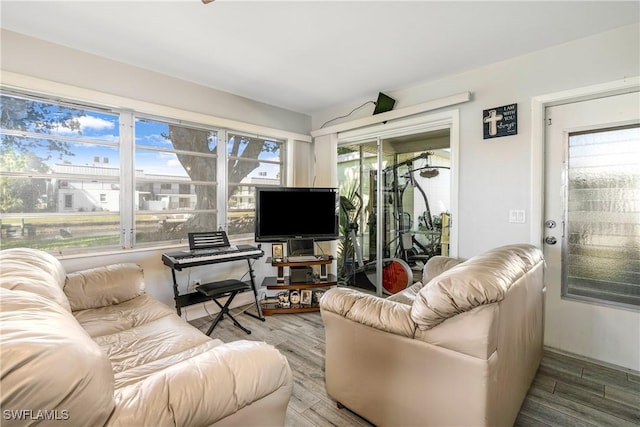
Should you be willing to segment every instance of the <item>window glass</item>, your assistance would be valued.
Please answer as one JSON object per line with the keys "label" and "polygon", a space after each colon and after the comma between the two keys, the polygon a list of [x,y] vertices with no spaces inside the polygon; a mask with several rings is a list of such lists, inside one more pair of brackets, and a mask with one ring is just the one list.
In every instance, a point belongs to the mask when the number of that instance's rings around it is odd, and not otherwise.
{"label": "window glass", "polygon": [[135,221],[136,243],[179,240],[186,239],[189,232],[218,230],[217,183],[217,134],[216,130],[193,127],[157,120],[138,118],[135,122],[135,158],[136,180],[135,203],[136,214]]}
{"label": "window glass", "polygon": [[0,191],[1,233],[0,248],[27,246],[53,251],[71,248],[98,247],[118,245],[120,236],[120,208],[119,115],[91,108],[49,103],[27,97],[1,94]]}
{"label": "window glass", "polygon": [[565,244],[567,252],[564,280],[566,292],[571,295],[636,306],[640,304],[640,127],[574,134],[569,136],[567,207],[567,221],[568,231]]}
{"label": "window glass", "polygon": [[227,200],[228,207],[227,211],[228,233],[232,235],[250,234],[254,232],[255,203],[255,186],[283,186],[284,142],[262,137],[252,137],[229,132],[227,142],[228,173]]}
{"label": "window glass", "polygon": [[[129,248],[133,246],[185,242],[189,232],[211,231],[226,228],[230,235],[252,235],[256,185],[281,185],[284,181],[284,141],[267,137],[247,136],[194,123],[179,122],[170,118],[149,117],[129,110],[116,111],[2,90],[1,96],[0,157],[0,248],[18,246],[35,247],[53,252],[77,252],[86,248]],[[223,140],[219,152],[219,137]]]}

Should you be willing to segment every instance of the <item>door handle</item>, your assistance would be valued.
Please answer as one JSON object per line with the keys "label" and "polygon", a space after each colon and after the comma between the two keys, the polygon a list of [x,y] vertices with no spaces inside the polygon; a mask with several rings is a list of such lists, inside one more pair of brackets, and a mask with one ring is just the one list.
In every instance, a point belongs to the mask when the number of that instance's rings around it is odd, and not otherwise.
{"label": "door handle", "polygon": [[547,244],[551,245],[555,245],[557,243],[557,239],[556,238],[552,236],[549,236],[544,239]]}

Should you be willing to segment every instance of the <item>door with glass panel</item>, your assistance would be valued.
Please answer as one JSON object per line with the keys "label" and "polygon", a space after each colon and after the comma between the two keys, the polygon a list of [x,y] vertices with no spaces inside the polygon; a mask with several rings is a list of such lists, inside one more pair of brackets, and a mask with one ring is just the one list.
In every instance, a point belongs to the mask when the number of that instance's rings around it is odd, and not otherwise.
{"label": "door with glass panel", "polygon": [[[546,108],[545,174],[545,224],[544,249],[547,266],[546,275],[547,295],[545,345],[581,355],[624,365],[624,361],[616,361],[617,354],[628,346],[639,348],[640,320],[637,311],[640,305],[640,99],[637,92]],[[637,357],[628,353],[629,358]]]}

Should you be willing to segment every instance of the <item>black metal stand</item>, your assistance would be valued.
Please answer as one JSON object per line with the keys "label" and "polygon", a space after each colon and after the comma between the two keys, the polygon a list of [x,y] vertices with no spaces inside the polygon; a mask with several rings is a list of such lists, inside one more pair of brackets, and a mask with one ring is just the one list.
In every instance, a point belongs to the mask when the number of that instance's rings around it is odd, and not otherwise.
{"label": "black metal stand", "polygon": [[[242,326],[233,316],[229,311],[229,307],[235,297],[238,293],[246,291],[252,288],[250,284],[237,280],[232,279],[223,281],[204,284],[197,287],[196,290],[205,295],[218,305],[220,311],[210,326],[206,334],[210,335],[214,328],[215,328],[219,321],[223,319],[225,314],[232,320],[234,324],[248,334],[252,334],[250,330]],[[217,299],[228,296],[228,298],[223,306]]]}

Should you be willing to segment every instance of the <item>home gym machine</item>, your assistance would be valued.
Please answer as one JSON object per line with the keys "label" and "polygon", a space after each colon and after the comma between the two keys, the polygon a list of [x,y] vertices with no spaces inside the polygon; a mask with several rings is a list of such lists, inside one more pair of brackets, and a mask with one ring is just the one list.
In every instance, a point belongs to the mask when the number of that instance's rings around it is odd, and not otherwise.
{"label": "home gym machine", "polygon": [[[430,258],[441,253],[440,242],[442,228],[441,217],[433,217],[430,208],[428,197],[416,178],[415,173],[420,172],[421,178],[433,178],[439,174],[439,169],[449,169],[449,166],[429,166],[429,157],[434,153],[424,152],[417,156],[392,165],[383,170],[384,186],[385,192],[388,196],[389,203],[393,205],[390,210],[393,218],[396,235],[385,242],[385,255],[390,256],[392,252],[395,257],[402,259],[412,266],[423,264]],[[404,207],[405,192],[410,186],[420,194],[424,203],[424,212],[418,217],[419,225],[416,230],[412,230],[413,222],[412,216]],[[425,166],[414,168],[414,162],[425,158]],[[418,233],[425,237],[425,242],[420,242],[417,237]]]}
{"label": "home gym machine", "polygon": [[[448,214],[444,213],[438,217],[432,217],[427,196],[414,175],[419,172],[421,178],[432,178],[438,175],[441,168],[450,169],[446,166],[429,166],[428,162],[431,152],[425,152],[413,158],[395,163],[382,171],[384,208],[382,212],[385,229],[383,236],[383,293],[396,293],[412,283],[413,279],[412,267],[419,271],[428,259],[442,252],[442,222],[448,222]],[[369,232],[369,259],[366,260],[359,242],[359,224],[362,220],[363,200],[358,191],[351,192],[348,197],[342,195],[340,199],[341,220],[343,232],[339,274],[341,281],[349,285],[375,291],[376,263],[376,246],[377,216],[375,191],[377,176],[376,171],[370,171],[370,189],[367,225]],[[410,187],[418,191],[424,203],[424,213],[418,216],[419,225],[417,230],[412,230],[412,216],[404,207],[405,192]],[[425,158],[425,166],[414,168],[414,162]],[[418,233],[425,239],[422,243],[417,237]]]}

